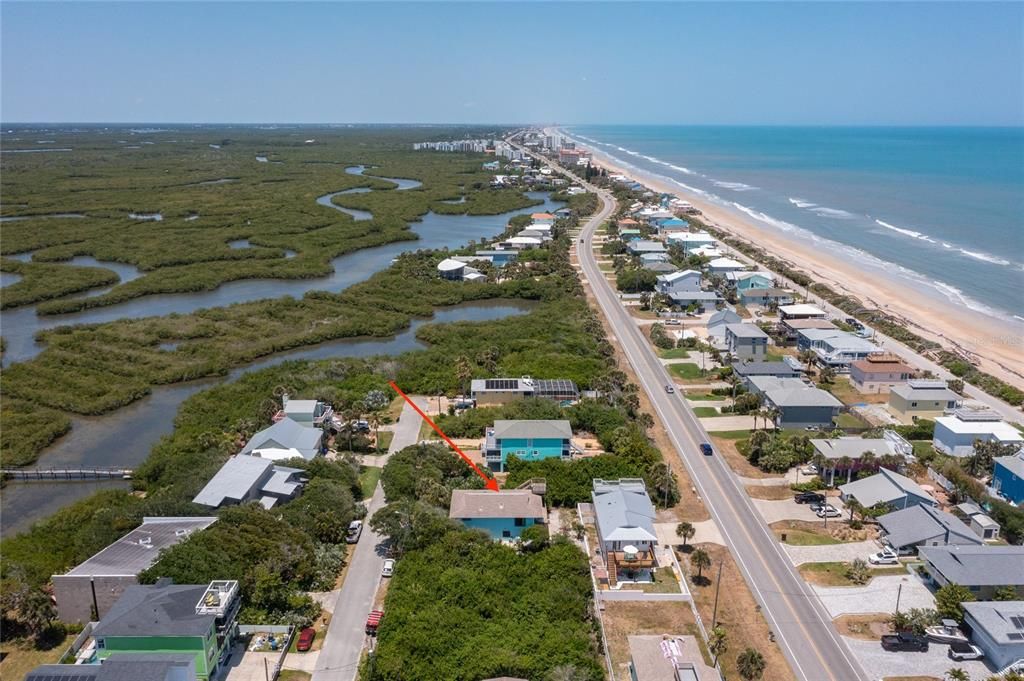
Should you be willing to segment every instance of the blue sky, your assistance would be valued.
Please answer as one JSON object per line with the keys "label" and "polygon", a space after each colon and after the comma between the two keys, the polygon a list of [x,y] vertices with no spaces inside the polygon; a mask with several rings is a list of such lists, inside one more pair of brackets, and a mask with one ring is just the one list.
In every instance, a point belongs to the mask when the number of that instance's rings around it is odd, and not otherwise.
{"label": "blue sky", "polygon": [[1024,125],[1024,4],[798,3],[567,3],[308,3],[3,3],[1,7],[0,119],[9,122],[547,122],[570,123]]}

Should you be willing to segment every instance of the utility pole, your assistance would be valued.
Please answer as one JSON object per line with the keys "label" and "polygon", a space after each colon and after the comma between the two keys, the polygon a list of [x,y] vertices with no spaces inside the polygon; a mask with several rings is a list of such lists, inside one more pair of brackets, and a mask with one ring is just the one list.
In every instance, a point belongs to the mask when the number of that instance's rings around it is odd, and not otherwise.
{"label": "utility pole", "polygon": [[899,612],[899,607],[901,595],[902,586],[902,582],[898,585],[898,589],[896,603],[896,608],[895,610],[898,615]]}
{"label": "utility pole", "polygon": [[719,592],[721,584],[721,576],[724,563],[720,560],[716,582],[716,587],[714,605],[713,609],[712,628],[713,630],[717,625],[717,615]]}

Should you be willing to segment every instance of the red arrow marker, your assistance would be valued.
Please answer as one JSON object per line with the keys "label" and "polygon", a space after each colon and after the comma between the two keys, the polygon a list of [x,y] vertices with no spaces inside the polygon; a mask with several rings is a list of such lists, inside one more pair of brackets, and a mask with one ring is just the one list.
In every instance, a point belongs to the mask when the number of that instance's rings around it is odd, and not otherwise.
{"label": "red arrow marker", "polygon": [[486,475],[416,404],[398,387],[393,380],[388,384],[422,417],[463,460],[466,464],[472,468],[474,472],[484,480],[486,488],[493,491],[499,491],[499,487],[497,481],[493,478]]}

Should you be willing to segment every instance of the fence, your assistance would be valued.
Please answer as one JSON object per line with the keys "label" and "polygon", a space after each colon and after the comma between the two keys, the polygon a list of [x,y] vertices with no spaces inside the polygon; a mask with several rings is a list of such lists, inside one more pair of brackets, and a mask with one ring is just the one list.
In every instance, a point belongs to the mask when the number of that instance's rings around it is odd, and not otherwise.
{"label": "fence", "polygon": [[928,467],[927,474],[929,478],[939,484],[942,488],[948,492],[954,489],[953,483],[941,474],[933,469],[932,467]]}
{"label": "fence", "polygon": [[96,622],[90,622],[85,625],[83,629],[65,651],[60,658],[62,664],[70,664],[74,662],[79,652],[83,646],[90,637]]}
{"label": "fence", "polygon": [[282,647],[272,670],[267,670],[270,681],[277,681],[282,671],[284,662],[296,635],[298,631],[297,627],[290,625],[238,625],[238,630],[239,634],[255,634],[260,633],[283,634],[287,634],[286,642]]}
{"label": "fence", "polygon": [[[587,566],[590,573],[594,595],[593,603],[598,620],[605,660],[609,675],[610,681],[616,681],[615,670],[611,659],[610,652],[605,632],[601,610],[603,606],[599,597],[599,588],[593,570]],[[582,539],[583,547],[589,564],[591,553],[590,555],[589,544],[585,532]],[[583,508],[581,504],[577,504],[577,510],[578,518],[581,524],[586,525],[584,518]]]}

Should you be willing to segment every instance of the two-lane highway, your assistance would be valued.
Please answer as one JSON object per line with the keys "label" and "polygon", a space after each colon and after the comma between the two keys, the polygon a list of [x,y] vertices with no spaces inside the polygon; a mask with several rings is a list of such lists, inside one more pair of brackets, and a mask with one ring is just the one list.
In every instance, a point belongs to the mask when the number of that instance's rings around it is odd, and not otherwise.
{"label": "two-lane highway", "polygon": [[[615,211],[615,201],[609,194],[576,178],[599,197],[603,206],[583,227],[578,246],[579,262],[597,300],[613,331],[612,342],[617,342],[629,360],[668,434],[727,543],[796,676],[805,681],[859,681],[867,678],[832,624],[831,619],[812,590],[797,573],[727,464],[718,456],[705,457],[700,453],[699,443],[711,441],[681,394],[667,394],[664,387],[672,383],[671,378],[599,269],[592,247],[593,232]],[[545,163],[573,175],[556,165],[541,159]]]}

